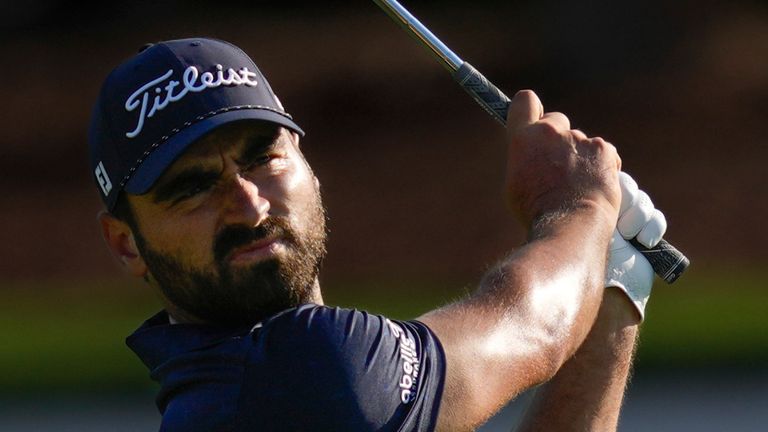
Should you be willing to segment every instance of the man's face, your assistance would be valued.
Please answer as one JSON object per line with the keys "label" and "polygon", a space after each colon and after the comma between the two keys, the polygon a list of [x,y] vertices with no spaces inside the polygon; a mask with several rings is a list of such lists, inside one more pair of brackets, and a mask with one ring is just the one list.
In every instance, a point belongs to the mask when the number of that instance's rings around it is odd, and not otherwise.
{"label": "man's face", "polygon": [[237,122],[217,129],[194,144],[167,170],[148,194],[128,197],[139,229],[134,234],[138,248],[152,276],[173,308],[204,321],[223,324],[250,324],[279,311],[312,300],[316,294],[319,266],[325,254],[325,217],[316,180],[299,150],[297,141],[284,129],[262,122]]}

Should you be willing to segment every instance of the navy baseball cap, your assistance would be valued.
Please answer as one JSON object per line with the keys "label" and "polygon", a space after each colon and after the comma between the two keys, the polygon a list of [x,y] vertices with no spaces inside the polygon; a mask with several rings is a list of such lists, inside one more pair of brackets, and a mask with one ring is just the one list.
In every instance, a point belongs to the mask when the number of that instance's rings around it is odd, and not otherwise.
{"label": "navy baseball cap", "polygon": [[304,132],[285,111],[266,80],[251,58],[239,48],[227,42],[206,38],[165,41],[150,45],[112,71],[104,83],[93,111],[89,132],[91,170],[107,209],[112,210],[121,191],[133,194],[147,193],[163,173],[184,151],[191,143],[217,127],[230,122],[248,119],[266,121],[285,127],[303,136]]}

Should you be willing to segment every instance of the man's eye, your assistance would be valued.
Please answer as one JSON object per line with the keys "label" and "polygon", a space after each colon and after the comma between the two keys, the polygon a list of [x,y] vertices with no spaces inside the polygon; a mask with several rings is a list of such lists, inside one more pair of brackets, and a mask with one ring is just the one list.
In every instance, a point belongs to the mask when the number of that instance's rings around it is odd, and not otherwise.
{"label": "man's eye", "polygon": [[175,202],[180,202],[192,198],[205,191],[209,189],[212,185],[212,183],[202,183],[189,188],[178,195]]}
{"label": "man's eye", "polygon": [[273,158],[273,156],[268,154],[264,154],[256,158],[251,162],[247,168],[247,170],[249,170],[268,164]]}

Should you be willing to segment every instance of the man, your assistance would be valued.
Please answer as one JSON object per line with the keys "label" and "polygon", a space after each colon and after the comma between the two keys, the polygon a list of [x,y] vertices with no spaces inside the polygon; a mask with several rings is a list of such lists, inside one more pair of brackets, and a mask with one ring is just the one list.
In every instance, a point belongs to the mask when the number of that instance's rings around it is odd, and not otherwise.
{"label": "man", "polygon": [[615,430],[635,338],[653,278],[649,264],[622,239],[636,236],[652,247],[666,230],[663,218],[629,176],[619,173],[621,162],[613,145],[573,129],[562,113],[545,113],[536,95],[529,91],[518,92],[510,105],[506,196],[517,217],[529,229],[529,239],[486,275],[473,295],[411,321],[400,322],[358,311],[324,306],[317,275],[325,252],[325,218],[317,181],[298,144],[303,131],[289,116],[252,60],[235,45],[200,37],[152,44],[114,70],[104,83],[93,114],[90,132],[91,169],[107,209],[98,216],[107,245],[129,272],[148,281],[161,295],[166,309],[143,324],[127,341],[162,387],[156,402],[163,415],[162,431],[327,430],[457,431],[474,429],[522,391],[543,382],[521,430]]}

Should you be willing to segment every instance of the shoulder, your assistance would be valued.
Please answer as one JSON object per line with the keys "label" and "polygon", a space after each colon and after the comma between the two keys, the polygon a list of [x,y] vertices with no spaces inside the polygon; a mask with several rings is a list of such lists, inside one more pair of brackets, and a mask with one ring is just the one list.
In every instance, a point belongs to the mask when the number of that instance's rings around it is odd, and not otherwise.
{"label": "shoulder", "polygon": [[[253,348],[247,358],[245,384],[241,397],[241,408],[248,406],[269,406],[272,414],[283,413],[289,422],[310,421],[315,427],[319,424],[327,425],[330,430],[367,430],[366,425],[378,425],[375,430],[408,422],[414,407],[418,406],[416,417],[436,415],[444,372],[444,358],[439,343],[426,326],[416,321],[397,321],[363,311],[312,305],[306,305],[284,312],[265,321],[261,329],[254,333]],[[296,416],[295,405],[300,400],[305,408],[301,417]],[[301,429],[307,425],[293,424],[294,428]]]}
{"label": "shoulder", "polygon": [[278,352],[282,349],[292,349],[301,346],[305,352],[317,350],[324,351],[342,348],[358,351],[361,345],[385,344],[394,341],[399,335],[393,333],[393,326],[390,320],[382,316],[354,309],[313,305],[304,305],[286,311],[271,318],[264,322],[256,338],[258,344],[274,353]]}

